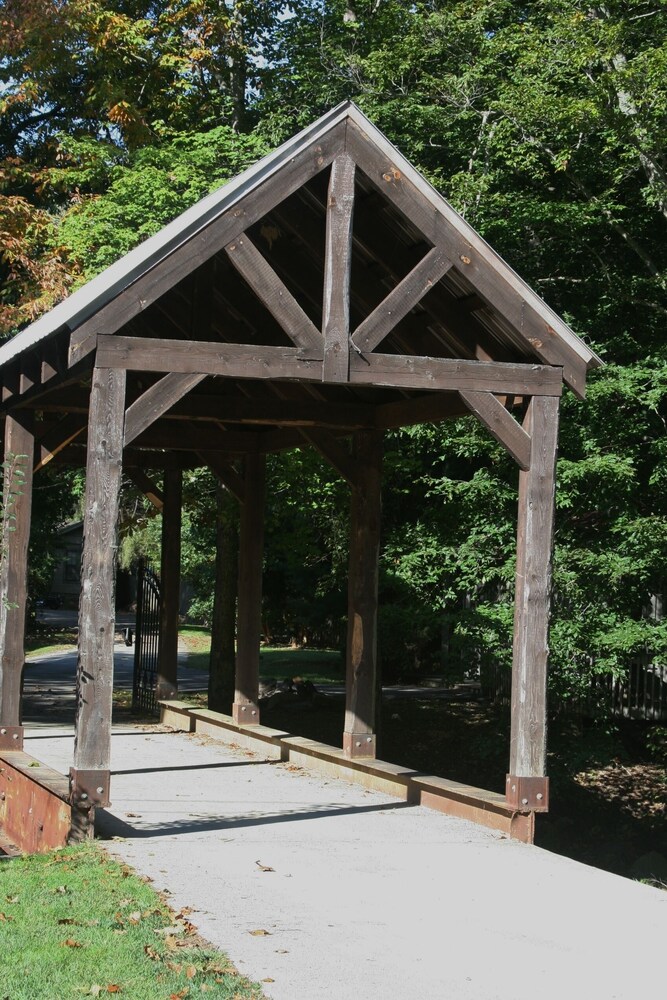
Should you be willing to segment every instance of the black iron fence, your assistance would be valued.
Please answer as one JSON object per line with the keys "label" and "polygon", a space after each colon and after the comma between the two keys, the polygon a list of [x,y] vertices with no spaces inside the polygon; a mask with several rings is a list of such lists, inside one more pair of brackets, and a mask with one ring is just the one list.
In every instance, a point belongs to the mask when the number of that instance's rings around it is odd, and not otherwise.
{"label": "black iron fence", "polygon": [[160,594],[160,580],[146,560],[141,559],[138,568],[133,696],[132,701],[132,712],[159,717],[159,707],[156,696],[159,654]]}

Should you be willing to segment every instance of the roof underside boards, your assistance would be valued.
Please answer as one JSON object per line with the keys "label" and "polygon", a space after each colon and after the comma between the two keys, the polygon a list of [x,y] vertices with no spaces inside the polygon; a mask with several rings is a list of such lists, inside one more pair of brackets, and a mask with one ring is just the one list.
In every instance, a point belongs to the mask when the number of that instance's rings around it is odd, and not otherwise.
{"label": "roof underside boards", "polygon": [[[155,371],[174,372],[166,398],[174,401],[131,445],[159,455],[163,447],[192,452],[194,426],[198,451],[272,450],[300,443],[309,427],[341,434],[362,426],[390,427],[467,412],[449,376],[453,362],[497,362],[498,384],[484,382],[482,388],[509,396],[548,390],[550,366],[583,396],[586,370],[601,362],[438,195],[353,105],[343,105],[175,220],[0,349],[4,410],[23,404],[41,410],[43,437],[66,439],[71,457],[80,453],[85,437],[89,375],[100,342],[100,356],[115,364],[130,337],[142,357],[142,343],[155,342],[149,372],[128,361],[128,400],[138,399],[163,377]],[[327,227],[337,226],[331,163],[347,156],[352,160],[347,197],[354,199],[349,244],[349,333],[343,333],[350,358],[335,384],[322,380],[324,302],[331,306],[331,268],[338,265],[328,247]],[[206,368],[215,345],[221,345],[221,360]],[[169,351],[165,341],[189,346],[184,352]],[[234,349],[235,365],[224,367],[233,345],[245,345]],[[186,383],[181,371],[201,374]],[[173,367],[154,359],[173,356]],[[395,375],[402,364],[410,374]]]}

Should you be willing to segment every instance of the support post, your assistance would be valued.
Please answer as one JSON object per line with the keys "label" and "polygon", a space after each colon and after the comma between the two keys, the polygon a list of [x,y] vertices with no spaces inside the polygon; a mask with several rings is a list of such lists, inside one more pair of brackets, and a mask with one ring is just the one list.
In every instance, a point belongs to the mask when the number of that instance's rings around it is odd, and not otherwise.
{"label": "support post", "polygon": [[211,645],[208,692],[208,709],[227,713],[234,698],[236,610],[238,579],[238,502],[221,481],[218,481],[216,491],[216,543],[215,588],[211,629]]}
{"label": "support post", "polygon": [[377,623],[379,550],[380,546],[382,435],[377,431],[359,431],[354,434],[353,454],[358,472],[356,482],[352,488],[348,596],[348,627],[346,657],[346,703],[343,748],[346,757],[374,757],[376,753],[376,725]]}
{"label": "support post", "polygon": [[169,700],[176,696],[178,689],[178,633],[180,602],[181,522],[182,494],[182,471],[175,469],[164,470],[161,552],[159,652],[156,694],[157,700]]}
{"label": "support post", "polygon": [[70,795],[72,806],[72,839],[78,839],[92,835],[93,807],[109,805],[109,783],[115,617],[114,590],[118,504],[121,477],[126,376],[123,370],[96,367],[93,372],[89,412],[83,549],[80,599],[74,765],[70,770]]}
{"label": "support post", "polygon": [[31,519],[34,441],[32,415],[26,411],[16,415],[7,415],[5,423],[2,513],[2,531],[0,539],[0,749],[21,750],[23,745],[23,728],[21,724],[21,683],[25,656],[24,641],[27,593],[27,558]]}
{"label": "support post", "polygon": [[519,811],[545,811],[548,807],[548,781],[545,776],[548,633],[550,609],[551,567],[555,488],[555,468],[558,432],[559,397],[535,396],[531,399],[524,427],[531,437],[530,467],[519,474],[519,491],[512,686],[510,767],[506,787],[506,800]]}
{"label": "support post", "polygon": [[244,466],[244,501],[241,508],[239,542],[238,613],[235,693],[232,713],[234,722],[240,725],[259,725],[259,640],[261,629],[262,574],[263,552],[265,484],[265,455],[246,454]]}

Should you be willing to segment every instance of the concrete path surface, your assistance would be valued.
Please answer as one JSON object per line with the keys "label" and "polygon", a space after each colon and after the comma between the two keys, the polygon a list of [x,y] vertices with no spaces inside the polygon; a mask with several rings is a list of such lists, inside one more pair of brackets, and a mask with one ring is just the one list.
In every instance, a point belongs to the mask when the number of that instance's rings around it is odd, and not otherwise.
{"label": "concrete path surface", "polygon": [[[511,842],[483,828],[334,779],[327,779],[203,737],[123,726],[113,729],[112,807],[102,815],[101,828],[112,852],[170,891],[175,907],[193,906],[192,920],[203,936],[226,951],[242,973],[262,982],[267,996],[279,1000],[584,1000],[650,1000],[667,994],[662,958],[667,940],[667,894],[519,843]],[[35,724],[27,730],[26,751],[66,773],[72,761],[72,729]]]}

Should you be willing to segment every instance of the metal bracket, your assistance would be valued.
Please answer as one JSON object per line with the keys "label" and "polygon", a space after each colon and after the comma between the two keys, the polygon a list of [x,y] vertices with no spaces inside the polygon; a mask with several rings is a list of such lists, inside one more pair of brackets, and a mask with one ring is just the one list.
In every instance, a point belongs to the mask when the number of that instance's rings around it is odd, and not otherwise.
{"label": "metal bracket", "polygon": [[375,734],[369,733],[357,733],[343,732],[343,748],[344,756],[349,759],[358,758],[376,758],[376,738]]}
{"label": "metal bracket", "polygon": [[260,718],[259,707],[253,703],[242,703],[234,702],[232,706],[232,718],[234,723],[239,726],[255,726],[260,724]]}
{"label": "metal bracket", "polygon": [[549,807],[549,778],[542,776],[534,777],[507,775],[506,780],[506,800],[508,805],[519,812],[547,812]]}
{"label": "metal bracket", "polygon": [[110,805],[110,770],[82,770],[72,767],[69,772],[70,782],[70,803],[82,808],[97,807],[105,807]]}
{"label": "metal bracket", "polygon": [[23,744],[24,726],[0,726],[0,750],[23,750]]}

